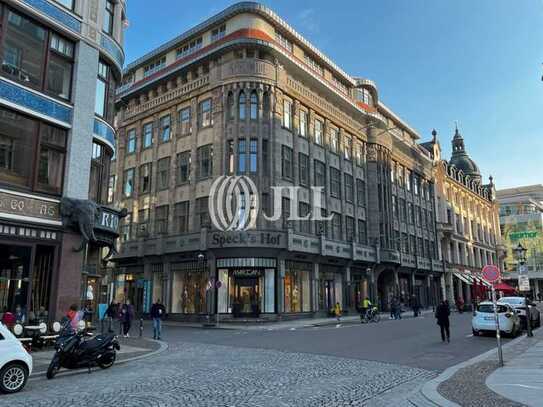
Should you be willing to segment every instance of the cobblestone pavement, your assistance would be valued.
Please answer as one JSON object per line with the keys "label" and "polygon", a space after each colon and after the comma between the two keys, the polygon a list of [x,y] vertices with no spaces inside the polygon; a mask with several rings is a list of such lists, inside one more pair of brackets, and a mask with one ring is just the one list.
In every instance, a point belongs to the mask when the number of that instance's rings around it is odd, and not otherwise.
{"label": "cobblestone pavement", "polygon": [[239,348],[227,346],[179,342],[170,345],[168,350],[152,357],[116,366],[106,371],[96,370],[92,374],[82,373],[63,377],[61,373],[54,380],[48,381],[42,378],[31,379],[22,393],[0,397],[0,406],[20,407],[73,406],[237,406],[327,406],[412,406],[405,397],[436,374],[427,370],[391,364],[330,356],[259,349]]}

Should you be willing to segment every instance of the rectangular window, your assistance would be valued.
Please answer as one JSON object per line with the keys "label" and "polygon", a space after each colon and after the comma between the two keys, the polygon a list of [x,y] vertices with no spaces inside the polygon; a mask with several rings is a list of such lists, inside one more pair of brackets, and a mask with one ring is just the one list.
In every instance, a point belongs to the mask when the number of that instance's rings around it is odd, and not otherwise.
{"label": "rectangular window", "polygon": [[143,126],[142,135],[143,141],[142,145],[143,149],[149,148],[152,146],[153,142],[153,125],[152,123],[148,123]]}
{"label": "rectangular window", "polygon": [[108,64],[101,60],[98,62],[98,68],[95,99],[95,114],[103,118],[112,118],[114,108],[113,107],[113,102],[110,101],[112,95],[111,82],[111,72]]}
{"label": "rectangular window", "polygon": [[307,112],[303,110],[300,110],[299,115],[299,135],[303,137],[307,137]]}
{"label": "rectangular window", "polygon": [[202,48],[203,44],[202,36],[192,40],[176,50],[176,59],[182,58],[195,52]]}
{"label": "rectangular window", "polygon": [[244,139],[238,139],[238,173],[244,173],[246,170],[246,140]]}
{"label": "rectangular window", "polygon": [[73,11],[74,7],[74,0],[54,0],[55,2],[72,11]]}
{"label": "rectangular window", "polygon": [[115,6],[112,0],[106,0],[105,3],[105,10],[103,24],[103,31],[111,36],[113,32],[114,16],[114,8]]}
{"label": "rectangular window", "polygon": [[390,173],[390,180],[393,185],[395,182],[396,167],[396,163],[394,162],[393,161],[391,166]]}
{"label": "rectangular window", "polygon": [[403,168],[402,166],[398,164],[397,167],[397,183],[399,187],[403,188],[404,184],[404,176],[403,178],[404,173]]}
{"label": "rectangular window", "polygon": [[198,125],[199,128],[203,128],[208,127],[213,125],[212,112],[212,104],[211,97],[199,103],[199,108],[198,112],[199,116]]}
{"label": "rectangular window", "polygon": [[367,206],[366,205],[366,186],[364,181],[360,179],[356,179],[357,197],[357,205],[363,207]]}
{"label": "rectangular window", "polygon": [[293,174],[292,149],[286,146],[282,146],[282,177],[291,180],[293,179]]}
{"label": "rectangular window", "polygon": [[342,240],[342,233],[341,218],[341,214],[334,212],[332,212],[331,231],[331,239],[334,240]]}
{"label": "rectangular window", "polygon": [[320,161],[316,160],[314,160],[314,185],[317,186],[323,187],[323,191],[325,194],[326,188],[326,168],[324,163]]}
{"label": "rectangular window", "polygon": [[339,170],[335,168],[331,167],[330,168],[330,194],[331,196],[336,198],[341,199],[341,174]]}
{"label": "rectangular window", "polygon": [[283,102],[283,127],[288,128],[286,129],[291,129],[291,120],[292,108],[291,110],[292,105],[290,101],[285,99]]}
{"label": "rectangular window", "polygon": [[264,139],[262,141],[262,156],[263,174],[265,175],[269,175],[269,165],[270,167],[269,161],[268,140]]}
{"label": "rectangular window", "polygon": [[170,140],[171,120],[170,114],[165,116],[163,116],[160,120],[160,137],[162,142],[166,142]]}
{"label": "rectangular window", "polygon": [[117,176],[113,175],[109,177],[108,190],[107,203],[110,204],[114,202],[114,198],[116,183],[116,177]]}
{"label": "rectangular window", "polygon": [[211,42],[216,41],[224,37],[225,35],[226,30],[226,26],[224,24],[212,30],[211,37]]}
{"label": "rectangular window", "polygon": [[414,194],[417,195],[419,194],[419,186],[420,178],[416,175],[414,173],[413,178],[413,184]]}
{"label": "rectangular window", "polygon": [[360,142],[356,142],[356,151],[355,149],[356,158],[355,156],[356,165],[363,168],[365,165],[365,151],[364,144]]}
{"label": "rectangular window", "polygon": [[[310,205],[307,203],[303,202],[299,202],[299,215],[301,218],[305,217],[310,214]],[[307,234],[311,233],[311,227],[310,220],[308,219],[306,220],[300,220],[299,223],[300,224],[299,231],[303,233],[307,233]]]}
{"label": "rectangular window", "polygon": [[137,232],[138,236],[147,236],[148,234],[149,212],[149,208],[144,208],[146,209],[140,209],[138,212],[138,228]]}
{"label": "rectangular window", "polygon": [[282,211],[283,227],[285,229],[287,229],[292,226],[292,224],[289,218],[290,218],[291,213],[290,208],[290,199],[285,197],[282,197],[281,203],[282,207],[281,206]]}
{"label": "rectangular window", "polygon": [[124,197],[128,198],[132,197],[134,190],[134,176],[135,170],[136,169],[132,168],[124,171],[123,191]]}
{"label": "rectangular window", "polygon": [[192,108],[188,107],[179,111],[179,116],[180,131],[180,135],[182,136],[190,134],[192,130],[191,121],[191,109]]}
{"label": "rectangular window", "polygon": [[416,224],[419,228],[422,224],[422,219],[421,208],[418,206],[416,206]]}
{"label": "rectangular window", "polygon": [[324,76],[324,70],[321,65],[316,62],[316,60],[311,57],[307,54],[305,54],[304,57],[305,62],[307,65],[321,76]]}
{"label": "rectangular window", "polygon": [[159,160],[158,161],[158,189],[160,190],[164,190],[169,188],[169,177],[170,161],[170,157],[166,157]]}
{"label": "rectangular window", "polygon": [[249,171],[256,174],[257,170],[258,148],[258,140],[256,139],[250,139],[249,158]]}
{"label": "rectangular window", "polygon": [[406,169],[405,170],[405,183],[407,191],[411,191],[412,181],[412,176],[410,170]]}
{"label": "rectangular window", "polygon": [[397,203],[397,199],[395,195],[392,195],[392,209],[393,219],[396,220],[398,219],[398,212]]}
{"label": "rectangular window", "polygon": [[414,213],[413,204],[409,202],[408,205],[408,220],[409,224],[414,224],[415,222],[415,217]]}
{"label": "rectangular window", "polygon": [[49,57],[47,71],[47,90],[54,95],[67,100],[70,99],[70,94],[72,78],[74,47],[73,43],[56,34],[51,34],[50,47],[51,51]]}
{"label": "rectangular window", "polygon": [[331,128],[329,132],[329,145],[330,151],[337,154],[338,152],[339,135],[339,131],[335,128]]}
{"label": "rectangular window", "polygon": [[[62,183],[64,166],[66,151],[66,133],[64,130],[41,123],[40,126],[40,137],[39,152],[37,172],[37,189],[54,194],[60,194],[62,190]],[[28,165],[24,160],[23,165]]]}
{"label": "rectangular window", "polygon": [[233,140],[228,140],[226,149],[227,153],[226,161],[227,165],[227,173],[229,174],[233,174],[234,172],[235,165],[234,156],[234,144]]}
{"label": "rectangular window", "polygon": [[317,119],[314,122],[314,140],[316,144],[321,145],[323,144],[323,122]]}
{"label": "rectangular window", "polygon": [[176,228],[175,233],[187,233],[189,230],[188,225],[189,227],[189,201],[185,201],[183,202],[179,202],[175,204],[174,208],[175,228]]}
{"label": "rectangular window", "polygon": [[354,191],[353,178],[352,176],[348,174],[344,174],[345,190],[345,200],[348,202],[354,202]]}
{"label": "rectangular window", "polygon": [[408,221],[407,216],[407,207],[405,199],[400,198],[400,219],[402,222],[406,222]]}
{"label": "rectangular window", "polygon": [[203,197],[196,200],[196,208],[197,210],[196,217],[198,221],[198,230],[204,227],[210,227],[210,222],[208,204],[208,197]]}
{"label": "rectangular window", "polygon": [[131,240],[132,232],[132,213],[128,213],[127,215],[122,222],[121,231],[121,238],[123,242],[125,242]]}
{"label": "rectangular window", "polygon": [[150,193],[151,191],[152,168],[152,163],[148,163],[140,166],[139,171],[140,178],[139,179],[139,190],[141,194]]}
{"label": "rectangular window", "polygon": [[197,148],[198,165],[198,169],[197,178],[200,179],[211,177],[213,172],[213,167],[212,163],[213,157],[213,146],[210,144]]}
{"label": "rectangular window", "polygon": [[367,244],[367,239],[366,222],[363,220],[358,220],[358,242],[361,244]]}
{"label": "rectangular window", "polygon": [[299,181],[300,185],[305,186],[309,186],[309,156],[305,154],[301,153],[299,153]]}
{"label": "rectangular window", "polygon": [[176,182],[178,185],[190,182],[190,178],[191,156],[191,151],[186,151],[177,154],[177,173]]}
{"label": "rectangular window", "polygon": [[350,161],[352,157],[352,139],[349,135],[345,135],[343,139],[344,144],[343,147],[344,159]]}
{"label": "rectangular window", "polygon": [[276,31],[275,34],[276,41],[283,47],[292,53],[293,51],[293,47],[292,42],[280,33]]}
{"label": "rectangular window", "polygon": [[136,139],[136,133],[135,129],[132,129],[128,131],[127,136],[127,154],[132,154],[136,152],[136,148],[137,144]]}
{"label": "rectangular window", "polygon": [[346,240],[349,242],[353,242],[355,233],[354,218],[346,215],[345,219],[346,235]]}
{"label": "rectangular window", "polygon": [[169,205],[164,205],[155,207],[155,234],[167,234],[168,230],[168,219]]}

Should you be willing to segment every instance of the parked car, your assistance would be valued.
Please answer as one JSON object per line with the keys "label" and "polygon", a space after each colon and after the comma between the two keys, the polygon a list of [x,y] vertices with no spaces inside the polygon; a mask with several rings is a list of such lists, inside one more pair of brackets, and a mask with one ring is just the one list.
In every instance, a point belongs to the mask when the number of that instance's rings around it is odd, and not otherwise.
{"label": "parked car", "polygon": [[[525,297],[502,297],[498,302],[510,304],[518,313],[521,320],[523,326],[526,326],[526,308]],[[533,328],[540,327],[541,321],[540,311],[537,309],[536,304],[528,300],[528,307],[530,311],[529,313],[531,318],[531,325]]]}
{"label": "parked car", "polygon": [[[493,304],[491,301],[484,301],[479,304],[472,318],[472,330],[474,337],[486,332],[496,332],[496,327]],[[509,304],[498,302],[497,307],[500,331],[513,337],[517,336],[521,330],[521,325],[519,317],[517,313]]]}
{"label": "parked car", "polygon": [[32,358],[25,349],[22,344],[9,330],[4,324],[0,323],[0,391],[4,393],[15,393],[23,389],[32,370],[33,364]]}

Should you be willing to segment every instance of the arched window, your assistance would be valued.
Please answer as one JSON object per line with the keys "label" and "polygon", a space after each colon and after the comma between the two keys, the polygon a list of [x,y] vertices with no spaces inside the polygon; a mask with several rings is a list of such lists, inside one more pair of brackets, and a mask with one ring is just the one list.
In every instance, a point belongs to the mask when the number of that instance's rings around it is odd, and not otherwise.
{"label": "arched window", "polygon": [[229,92],[227,98],[227,110],[228,118],[229,120],[233,120],[235,115],[235,108],[234,101],[234,97],[232,92]]}
{"label": "arched window", "polygon": [[263,97],[263,111],[264,115],[267,115],[270,111],[270,97],[269,92],[264,92]]}
{"label": "arched window", "polygon": [[256,120],[258,116],[258,98],[257,93],[256,91],[252,91],[250,98],[250,119],[252,120]]}
{"label": "arched window", "polygon": [[239,95],[238,102],[238,107],[239,119],[241,120],[245,120],[246,116],[246,97],[244,91],[241,91]]}

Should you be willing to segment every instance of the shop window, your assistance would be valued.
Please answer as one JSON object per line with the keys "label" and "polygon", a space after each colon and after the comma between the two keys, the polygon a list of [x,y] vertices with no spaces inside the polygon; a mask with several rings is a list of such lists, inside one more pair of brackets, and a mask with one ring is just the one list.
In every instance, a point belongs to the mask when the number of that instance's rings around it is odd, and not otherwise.
{"label": "shop window", "polygon": [[212,104],[211,97],[199,103],[198,112],[199,117],[198,118],[198,127],[203,128],[208,127],[213,125],[212,112]]}
{"label": "shop window", "polygon": [[189,211],[190,201],[185,201],[183,202],[179,202],[175,204],[174,209],[174,218],[175,223],[176,233],[187,233],[189,230]]}
{"label": "shop window", "polygon": [[[310,281],[309,277],[310,271],[297,269],[299,267],[293,263],[288,262],[286,266],[284,282],[284,305],[286,313],[311,312],[310,289]],[[303,268],[311,268],[310,264]]]}
{"label": "shop window", "polygon": [[192,108],[188,107],[179,111],[180,136],[184,136],[190,134],[192,130],[191,121],[191,109]]}
{"label": "shop window", "polygon": [[176,181],[177,185],[190,182],[190,173],[191,159],[191,155],[190,151],[186,151],[177,154],[177,174]]}
{"label": "shop window", "polygon": [[169,205],[163,205],[155,208],[155,234],[167,234],[168,230],[168,221]]}
{"label": "shop window", "polygon": [[173,263],[171,266],[173,276],[172,287],[172,313],[193,314],[203,314],[207,312],[206,295],[206,289],[208,281],[207,266],[205,262],[197,263]]}
{"label": "shop window", "polygon": [[197,174],[197,178],[200,179],[211,177],[213,172],[212,162],[213,158],[213,146],[210,144],[198,148],[197,151],[198,163],[197,170],[198,170]]}
{"label": "shop window", "polygon": [[152,167],[152,163],[148,163],[140,166],[139,171],[139,192],[142,194],[151,193]]}
{"label": "shop window", "polygon": [[169,188],[169,179],[170,161],[170,157],[166,157],[159,160],[158,161],[158,189],[160,190],[164,190]]}

